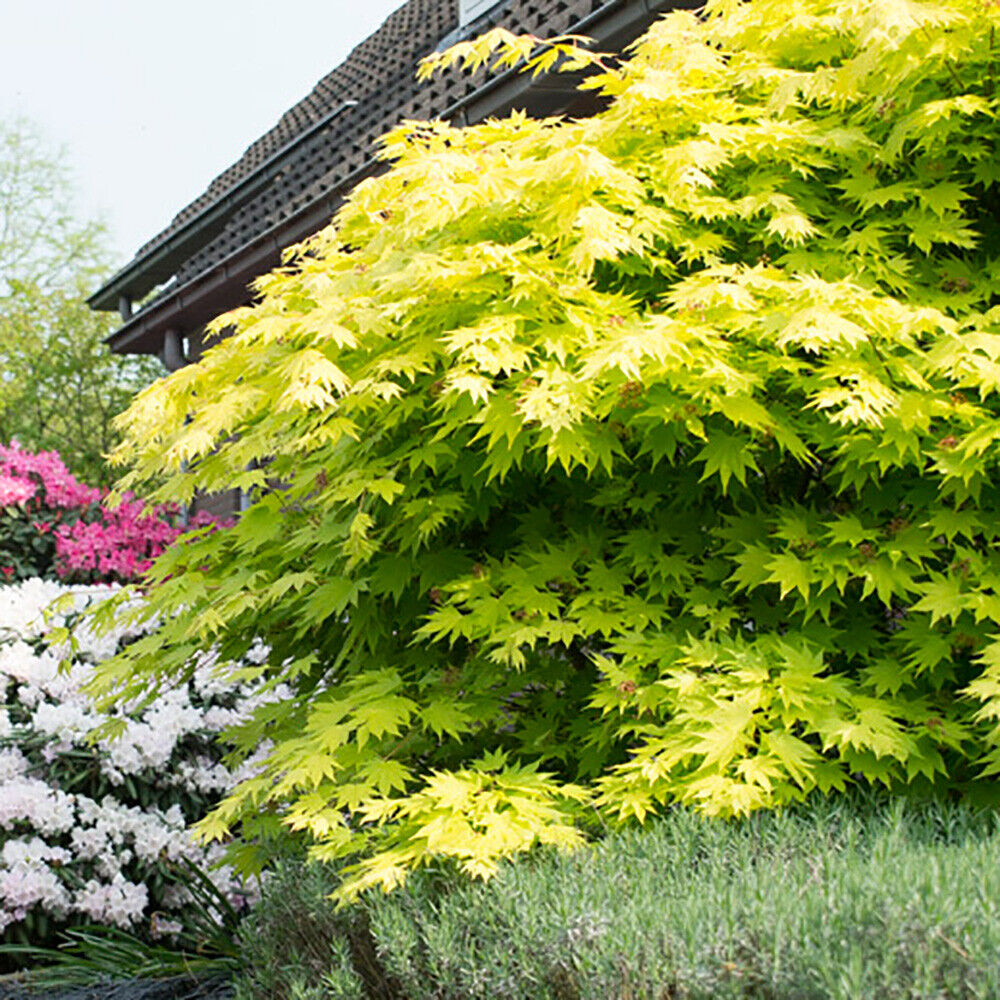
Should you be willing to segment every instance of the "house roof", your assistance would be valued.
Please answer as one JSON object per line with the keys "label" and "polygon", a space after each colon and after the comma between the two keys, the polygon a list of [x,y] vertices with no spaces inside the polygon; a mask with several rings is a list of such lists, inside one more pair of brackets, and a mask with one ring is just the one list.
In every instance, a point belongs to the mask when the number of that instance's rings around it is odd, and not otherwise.
{"label": "house roof", "polygon": [[[379,93],[388,89],[401,77],[412,77],[415,65],[421,56],[434,49],[436,45],[458,22],[457,0],[409,0],[388,17],[378,30],[354,48],[344,62],[320,80],[309,94],[285,113],[274,127],[251,144],[238,161],[213,180],[202,195],[179,212],[164,230],[138,250],[137,258],[160,245],[187,222],[220,198],[237,183],[256,171],[274,155],[289,145],[348,101],[377,102]],[[283,187],[293,187],[291,175]],[[404,90],[413,89],[407,78]]]}
{"label": "house roof", "polygon": [[[445,117],[471,122],[518,106],[540,114],[569,111],[587,99],[562,77],[532,79],[512,72],[493,78],[451,72],[421,84],[415,77],[418,59],[455,37],[459,22],[458,0],[407,0],[376,32],[356,47],[342,64],[318,82],[310,94],[284,114],[276,126],[254,142],[237,162],[217,177],[200,197],[184,208],[88,301],[96,309],[115,309],[123,300],[123,326],[108,339],[115,351],[159,352],[166,329],[192,334],[216,314],[248,300],[247,283],[278,262],[280,250],[322,227],[354,182],[380,168],[373,157],[375,140],[400,120]],[[471,35],[496,24],[545,37],[575,31],[592,34],[603,47],[621,47],[646,27],[658,11],[678,4],[669,0],[500,0],[468,28]],[[161,290],[136,314],[129,304],[146,296],[159,285]]]}

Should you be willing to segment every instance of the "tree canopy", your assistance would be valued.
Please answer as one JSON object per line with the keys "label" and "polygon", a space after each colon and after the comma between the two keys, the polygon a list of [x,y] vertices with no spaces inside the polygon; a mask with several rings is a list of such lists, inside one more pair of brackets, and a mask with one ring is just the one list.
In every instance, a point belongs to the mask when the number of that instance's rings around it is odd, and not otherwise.
{"label": "tree canopy", "polygon": [[107,485],[113,477],[104,459],[118,440],[111,421],[158,372],[154,360],[114,357],[103,342],[115,324],[112,316],[92,312],[83,300],[110,268],[106,231],[100,222],[81,220],[75,204],[76,197],[64,152],[48,146],[36,128],[22,119],[0,124],[0,368],[0,443],[15,440],[31,450],[58,450],[73,471],[89,481]]}
{"label": "tree canopy", "polygon": [[382,141],[389,171],[360,185],[328,228],[286,254],[284,265],[257,282],[257,301],[216,321],[220,340],[201,360],[141,394],[124,420],[125,487],[165,476],[159,497],[176,500],[235,485],[254,492],[252,506],[232,529],[200,534],[161,557],[151,573],[148,609],[160,626],[102,671],[105,696],[134,696],[189,675],[193,654],[209,644],[237,660],[259,634],[272,646],[264,674],[296,692],[232,734],[243,751],[272,739],[270,762],[201,825],[206,837],[240,829],[248,841],[283,825],[306,832],[318,857],[362,856],[345,893],[398,882],[412,866],[443,857],[486,875],[501,857],[539,842],[576,844],[589,817],[639,821],[676,800],[729,816],[864,782],[984,794],[1000,764],[1000,595],[998,462],[1000,365],[995,34],[1000,8],[980,0],[752,0],[709,0],[703,11],[667,14],[620,60],[589,57],[571,39],[544,46],[496,33],[430,61],[428,67],[534,54],[593,70],[584,82],[608,102],[594,119],[533,121],[519,115],[467,128],[405,121]]}

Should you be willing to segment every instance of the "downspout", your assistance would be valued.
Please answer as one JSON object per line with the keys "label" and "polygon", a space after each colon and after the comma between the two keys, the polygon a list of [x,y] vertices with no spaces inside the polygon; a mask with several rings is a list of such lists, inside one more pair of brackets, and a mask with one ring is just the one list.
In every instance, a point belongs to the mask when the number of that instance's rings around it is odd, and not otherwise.
{"label": "downspout", "polygon": [[165,331],[163,346],[160,357],[167,370],[172,373],[191,363],[190,359],[184,355],[181,334],[175,328]]}
{"label": "downspout", "polygon": [[[172,373],[177,371],[189,364],[191,360],[184,354],[181,334],[175,329],[168,329],[164,335],[163,347],[160,353],[160,358],[166,368]],[[190,514],[189,505],[182,504],[180,510],[180,520],[183,527],[189,526]],[[182,472],[187,470],[187,462],[182,464]]]}
{"label": "downspout", "polygon": [[[170,329],[165,332],[163,347],[160,356],[164,364],[171,373],[176,371],[192,363],[192,359],[184,354],[182,337],[176,329]],[[253,501],[249,493],[241,489],[238,496],[238,511],[242,513],[249,509]],[[185,526],[189,523],[190,511],[188,505],[183,505],[181,509],[181,521]],[[186,472],[186,463],[182,467]]]}

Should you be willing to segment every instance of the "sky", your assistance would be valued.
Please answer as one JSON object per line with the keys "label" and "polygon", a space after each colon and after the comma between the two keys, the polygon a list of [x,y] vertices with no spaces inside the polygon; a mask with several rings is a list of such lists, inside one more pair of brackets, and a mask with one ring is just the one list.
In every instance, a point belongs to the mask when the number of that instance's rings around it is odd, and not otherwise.
{"label": "sky", "polygon": [[62,149],[77,184],[81,218],[102,217],[109,227],[112,251],[123,264],[244,151],[384,20],[404,0],[168,0],[0,0],[0,120],[23,116],[36,124],[49,144]]}

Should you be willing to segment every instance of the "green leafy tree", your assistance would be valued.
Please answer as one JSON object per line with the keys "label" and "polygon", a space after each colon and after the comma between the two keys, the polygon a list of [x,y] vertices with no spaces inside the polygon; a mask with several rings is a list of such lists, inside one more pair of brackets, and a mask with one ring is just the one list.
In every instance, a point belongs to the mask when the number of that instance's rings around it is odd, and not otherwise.
{"label": "green leafy tree", "polygon": [[0,369],[0,441],[17,440],[29,450],[58,450],[73,472],[93,483],[106,484],[113,478],[104,459],[118,441],[111,422],[125,408],[136,391],[149,383],[159,369],[154,360],[113,356],[103,342],[115,324],[110,316],[92,312],[83,300],[110,268],[105,229],[99,223],[78,221],[73,192],[63,153],[49,148],[36,130],[22,119],[0,125]]}
{"label": "green leafy tree", "polygon": [[451,857],[470,873],[490,874],[499,858],[539,842],[574,844],[593,809],[625,822],[681,800],[713,814],[734,815],[863,782],[985,794],[1000,764],[1000,572],[998,251],[997,5],[976,0],[801,0],[711,0],[703,12],[668,14],[617,64],[588,56],[569,39],[541,48],[498,32],[429,61],[427,71],[500,57],[593,66],[585,85],[604,96],[607,109],[588,121],[501,120],[461,129],[439,122],[402,124],[383,141],[390,171],[359,186],[333,223],[257,283],[257,303],[218,319],[219,342],[202,360],[142,394],[125,417],[125,486],[165,475],[164,500],[236,485],[257,493],[240,523],[167,552],[152,572],[149,613],[164,613],[157,631],[107,667],[98,686],[107,696],[136,695],[188,675],[192,654],[209,643],[235,659],[262,633],[273,646],[266,674],[296,692],[233,733],[241,752],[273,739],[269,764],[201,824],[209,838],[237,827],[249,840],[282,824],[307,833],[318,857],[362,854],[344,895],[376,883],[390,887],[426,860]]}

